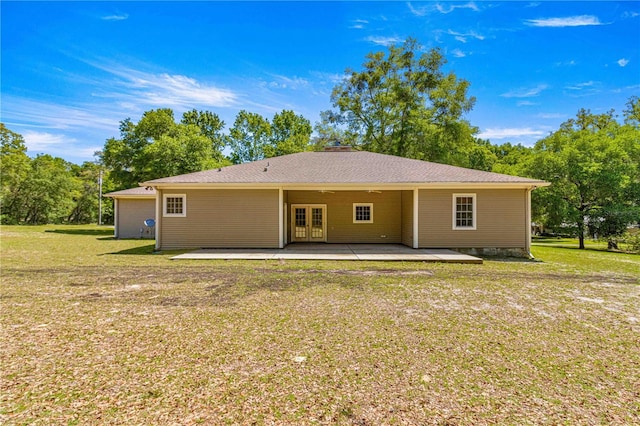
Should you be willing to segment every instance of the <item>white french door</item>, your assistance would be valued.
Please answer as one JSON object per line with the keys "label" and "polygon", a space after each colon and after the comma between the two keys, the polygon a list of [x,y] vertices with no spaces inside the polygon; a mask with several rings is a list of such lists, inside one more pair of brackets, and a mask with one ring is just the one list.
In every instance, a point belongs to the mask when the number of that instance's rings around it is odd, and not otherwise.
{"label": "white french door", "polygon": [[313,205],[292,205],[291,222],[291,226],[292,242],[326,242],[326,205]]}

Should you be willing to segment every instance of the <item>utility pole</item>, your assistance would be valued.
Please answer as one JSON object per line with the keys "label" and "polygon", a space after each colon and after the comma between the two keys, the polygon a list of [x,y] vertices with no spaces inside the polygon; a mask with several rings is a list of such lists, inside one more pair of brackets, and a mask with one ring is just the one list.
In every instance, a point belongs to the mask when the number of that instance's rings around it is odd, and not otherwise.
{"label": "utility pole", "polygon": [[98,225],[102,225],[102,190],[103,176],[103,172],[101,168],[99,171],[98,185],[99,183],[99,212]]}

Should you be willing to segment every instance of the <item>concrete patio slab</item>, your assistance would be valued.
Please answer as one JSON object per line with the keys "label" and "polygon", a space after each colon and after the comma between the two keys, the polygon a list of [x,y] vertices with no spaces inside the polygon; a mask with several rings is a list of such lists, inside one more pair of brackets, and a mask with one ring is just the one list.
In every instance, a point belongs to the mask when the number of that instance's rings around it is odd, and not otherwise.
{"label": "concrete patio slab", "polygon": [[409,247],[397,244],[290,244],[282,249],[202,249],[172,257],[172,259],[218,259],[277,260],[281,259],[300,260],[349,260],[372,261],[411,261],[457,263],[481,264],[483,259],[446,249],[413,249]]}

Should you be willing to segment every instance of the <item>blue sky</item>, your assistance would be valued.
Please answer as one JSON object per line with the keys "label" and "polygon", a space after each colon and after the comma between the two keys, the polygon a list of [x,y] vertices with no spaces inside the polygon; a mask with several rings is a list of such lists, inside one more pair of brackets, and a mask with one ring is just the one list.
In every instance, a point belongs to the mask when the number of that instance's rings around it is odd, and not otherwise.
{"label": "blue sky", "polygon": [[478,98],[473,111],[465,117],[479,129],[479,136],[498,144],[508,142],[530,145],[556,128],[583,107],[599,113],[614,109],[621,114],[629,97],[640,94],[640,2],[552,2],[488,1],[466,2],[115,2],[1,2],[1,119],[8,128],[24,135],[30,154],[48,153],[77,163],[94,160],[93,152],[102,148],[106,139],[119,134],[118,123],[128,117],[136,122],[144,111],[164,107],[174,108],[176,118],[191,108],[216,112],[230,128],[238,111],[245,109],[269,117],[283,109],[291,109],[316,123],[322,110],[331,108],[330,93],[348,68],[359,69],[367,52],[381,50],[410,36],[418,39],[426,48],[440,47],[448,60],[445,69],[471,82],[469,94]]}

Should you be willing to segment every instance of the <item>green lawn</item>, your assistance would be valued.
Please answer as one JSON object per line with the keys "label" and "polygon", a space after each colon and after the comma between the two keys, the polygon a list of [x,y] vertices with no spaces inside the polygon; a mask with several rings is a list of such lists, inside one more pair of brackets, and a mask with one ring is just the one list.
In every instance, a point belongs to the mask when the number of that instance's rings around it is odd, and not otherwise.
{"label": "green lawn", "polygon": [[560,247],[552,242],[535,242],[536,261],[488,260],[482,265],[364,262],[274,261],[170,261],[171,253],[154,254],[152,241],[113,240],[110,228],[86,226],[2,227],[0,231],[2,282],[0,313],[0,424],[343,424],[347,425],[420,424],[639,424],[640,416],[640,256]]}

